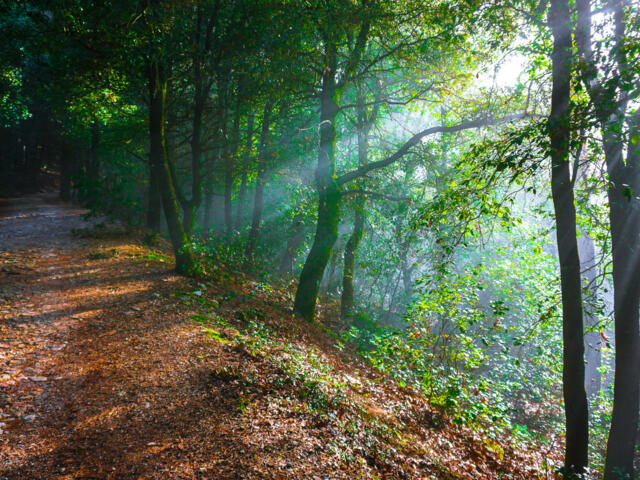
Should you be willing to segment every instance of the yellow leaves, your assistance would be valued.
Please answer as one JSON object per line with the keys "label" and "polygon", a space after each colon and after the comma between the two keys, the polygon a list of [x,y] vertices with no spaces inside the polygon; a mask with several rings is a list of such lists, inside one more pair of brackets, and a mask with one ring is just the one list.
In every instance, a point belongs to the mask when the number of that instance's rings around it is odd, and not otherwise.
{"label": "yellow leaves", "polygon": [[231,341],[226,338],[224,338],[222,334],[218,331],[212,328],[206,327],[202,329],[207,335],[209,337],[221,343],[231,343]]}
{"label": "yellow leaves", "polygon": [[483,441],[487,449],[492,452],[496,453],[499,457],[500,461],[504,461],[504,450],[501,446],[501,445],[489,438],[485,438]]}

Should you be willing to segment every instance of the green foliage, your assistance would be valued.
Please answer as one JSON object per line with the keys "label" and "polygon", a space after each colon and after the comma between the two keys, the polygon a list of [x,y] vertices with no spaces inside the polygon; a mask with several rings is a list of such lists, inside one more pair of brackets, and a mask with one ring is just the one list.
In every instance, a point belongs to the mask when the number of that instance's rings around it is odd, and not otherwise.
{"label": "green foliage", "polygon": [[350,402],[345,392],[347,386],[343,379],[318,352],[290,342],[283,342],[279,341],[273,331],[263,324],[251,320],[241,336],[236,340],[253,355],[258,355],[266,358],[275,364],[297,388],[297,395],[307,412],[316,415],[335,415],[335,411],[341,408],[344,404]]}
{"label": "green foliage", "polygon": [[433,404],[454,416],[454,422],[476,425],[497,436],[506,429],[518,436],[528,438],[558,429],[561,424],[558,402],[560,393],[558,388],[559,364],[562,355],[558,298],[555,259],[543,252],[542,245],[530,238],[520,243],[514,242],[510,245],[492,245],[495,250],[476,251],[468,250],[465,261],[458,263],[456,269],[467,273],[446,271],[418,281],[419,297],[407,313],[408,329],[372,328],[360,320],[360,328],[354,326],[344,337],[361,345],[361,352],[376,367],[395,376],[400,382],[426,394]]}
{"label": "green foliage", "polygon": [[30,116],[25,100],[21,91],[22,83],[22,76],[18,68],[14,68],[7,66],[0,66],[0,127],[8,127]]}
{"label": "green foliage", "polygon": [[211,338],[221,343],[231,343],[231,341],[223,337],[223,335],[217,330],[212,328],[206,327],[202,329],[210,339]]}
{"label": "green foliage", "polygon": [[[90,211],[90,216],[104,216],[111,220],[120,220],[129,225],[140,225],[143,220],[142,211],[143,197],[139,188],[142,181],[142,173],[141,166],[133,162],[125,162],[121,164],[113,162],[112,166],[114,171],[110,172],[106,178],[99,182],[93,181],[83,175],[78,175],[75,179],[79,194],[84,204]],[[120,173],[124,171],[128,172],[127,176]],[[135,177],[136,172],[139,178]]]}

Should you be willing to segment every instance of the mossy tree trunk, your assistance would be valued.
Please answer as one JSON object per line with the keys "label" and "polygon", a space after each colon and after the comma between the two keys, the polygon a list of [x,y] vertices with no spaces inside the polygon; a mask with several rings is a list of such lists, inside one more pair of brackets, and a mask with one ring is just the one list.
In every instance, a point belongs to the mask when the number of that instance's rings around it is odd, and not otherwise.
{"label": "mossy tree trunk", "polygon": [[165,68],[158,62],[151,62],[149,69],[149,129],[151,166],[158,180],[159,189],[168,229],[176,261],[176,269],[179,273],[188,274],[194,273],[196,269],[196,264],[181,217],[177,198],[166,150],[165,114],[168,78]]}
{"label": "mossy tree trunk", "polygon": [[320,112],[320,137],[318,157],[318,163],[316,171],[316,183],[318,194],[318,215],[314,240],[301,274],[294,302],[294,313],[309,321],[313,321],[320,284],[333,247],[338,237],[338,229],[341,201],[341,190],[335,179],[336,124],[339,108],[339,91],[336,84],[336,44],[327,43],[326,48],[326,67],[323,73]]}
{"label": "mossy tree trunk", "polygon": [[320,98],[320,135],[316,174],[316,187],[318,194],[318,214],[314,240],[302,270],[293,306],[294,313],[309,321],[313,321],[320,284],[334,245],[337,239],[342,197],[341,184],[337,179],[335,161],[337,132],[336,123],[338,118],[340,97],[347,85],[354,80],[352,76],[359,66],[367,44],[370,26],[370,17],[365,16],[362,21],[354,42],[345,61],[338,67],[338,42],[343,32],[336,31],[334,20],[330,18],[329,29],[320,32],[323,40],[324,48],[324,68],[322,72]]}
{"label": "mossy tree trunk", "polygon": [[320,94],[320,141],[318,151],[318,165],[316,169],[316,188],[318,192],[318,217],[313,245],[302,270],[293,306],[293,312],[311,323],[314,318],[320,283],[338,236],[338,224],[340,220],[340,208],[342,201],[342,191],[336,173],[336,124],[340,107],[340,97],[359,65],[366,47],[370,28],[369,17],[365,17],[361,23],[360,28],[347,58],[340,68],[340,78],[338,82],[338,39],[341,34],[332,29],[322,32],[324,47],[324,68],[322,72],[322,82]]}

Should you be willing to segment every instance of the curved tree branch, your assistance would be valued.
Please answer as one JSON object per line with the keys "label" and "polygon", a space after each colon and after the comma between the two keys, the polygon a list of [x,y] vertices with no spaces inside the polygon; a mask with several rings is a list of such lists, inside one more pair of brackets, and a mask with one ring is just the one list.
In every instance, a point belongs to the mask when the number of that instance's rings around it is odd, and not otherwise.
{"label": "curved tree branch", "polygon": [[350,172],[345,173],[336,179],[337,185],[343,185],[361,177],[372,171],[385,167],[399,160],[407,154],[411,148],[420,142],[424,137],[435,134],[442,133],[453,133],[464,130],[484,127],[532,117],[533,115],[526,113],[508,115],[504,117],[473,120],[450,126],[437,126],[426,129],[416,134],[408,140],[394,153],[384,159],[364,165]]}

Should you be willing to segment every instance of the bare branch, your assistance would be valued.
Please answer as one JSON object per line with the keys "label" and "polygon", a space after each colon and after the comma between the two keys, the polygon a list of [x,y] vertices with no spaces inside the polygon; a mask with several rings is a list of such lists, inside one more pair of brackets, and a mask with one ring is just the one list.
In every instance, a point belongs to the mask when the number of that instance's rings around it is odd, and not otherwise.
{"label": "bare branch", "polygon": [[429,128],[416,134],[403,144],[396,152],[384,159],[364,165],[350,172],[343,174],[335,180],[338,185],[342,185],[361,177],[372,171],[388,166],[404,157],[410,150],[414,146],[427,136],[440,133],[453,133],[465,130],[478,128],[495,125],[525,118],[529,118],[533,115],[526,113],[514,114],[499,118],[494,118],[473,120],[450,126],[438,126]]}
{"label": "bare branch", "polygon": [[361,194],[384,199],[392,201],[397,201],[404,202],[412,199],[409,197],[400,197],[367,190],[357,189],[355,190],[351,190],[343,191],[341,195]]}

